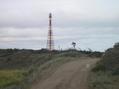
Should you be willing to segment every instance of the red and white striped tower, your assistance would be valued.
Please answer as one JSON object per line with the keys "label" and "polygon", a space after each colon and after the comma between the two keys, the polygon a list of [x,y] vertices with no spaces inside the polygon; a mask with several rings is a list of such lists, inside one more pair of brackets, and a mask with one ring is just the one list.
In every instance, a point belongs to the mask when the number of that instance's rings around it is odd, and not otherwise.
{"label": "red and white striped tower", "polygon": [[47,46],[48,50],[50,51],[54,50],[54,42],[53,37],[52,24],[52,14],[50,12],[49,17],[49,28],[48,33]]}

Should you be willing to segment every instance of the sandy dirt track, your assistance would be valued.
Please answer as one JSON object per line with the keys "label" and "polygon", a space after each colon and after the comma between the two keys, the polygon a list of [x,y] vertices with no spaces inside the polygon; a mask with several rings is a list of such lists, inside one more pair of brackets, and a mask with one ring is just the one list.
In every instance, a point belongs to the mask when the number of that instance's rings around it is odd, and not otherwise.
{"label": "sandy dirt track", "polygon": [[35,85],[32,89],[87,89],[87,81],[88,73],[92,65],[93,65],[100,59],[96,59],[86,58],[88,59],[83,59],[69,62],[64,64],[57,69],[50,77],[42,81]]}

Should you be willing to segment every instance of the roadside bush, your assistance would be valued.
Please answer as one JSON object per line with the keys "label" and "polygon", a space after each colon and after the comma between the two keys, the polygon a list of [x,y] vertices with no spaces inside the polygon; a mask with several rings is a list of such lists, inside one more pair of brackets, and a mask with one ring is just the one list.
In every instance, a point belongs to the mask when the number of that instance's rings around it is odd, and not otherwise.
{"label": "roadside bush", "polygon": [[119,44],[115,44],[117,45],[114,45],[114,47],[107,50],[106,51],[104,54],[104,56],[103,56],[101,61],[99,62],[95,68],[93,68],[93,71],[97,70],[98,71],[110,71],[114,74],[119,74],[118,70],[119,72]]}
{"label": "roadside bush", "polygon": [[93,68],[89,78],[89,85],[90,89],[119,89],[119,43],[116,43],[113,48],[111,48],[107,50],[106,51],[104,54],[102,58],[102,60],[100,60],[94,68]]}

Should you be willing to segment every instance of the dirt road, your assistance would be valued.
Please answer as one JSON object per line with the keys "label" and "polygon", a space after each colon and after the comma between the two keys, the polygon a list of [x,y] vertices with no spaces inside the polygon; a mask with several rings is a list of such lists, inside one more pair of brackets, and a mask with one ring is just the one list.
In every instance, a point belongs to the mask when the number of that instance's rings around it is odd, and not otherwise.
{"label": "dirt road", "polygon": [[48,78],[47,79],[40,82],[33,87],[33,89],[87,89],[87,81],[88,71],[90,70],[91,66],[95,64],[96,63],[98,59],[92,59],[88,58],[88,59],[72,61],[64,64],[58,68],[55,72],[56,73],[54,73]]}

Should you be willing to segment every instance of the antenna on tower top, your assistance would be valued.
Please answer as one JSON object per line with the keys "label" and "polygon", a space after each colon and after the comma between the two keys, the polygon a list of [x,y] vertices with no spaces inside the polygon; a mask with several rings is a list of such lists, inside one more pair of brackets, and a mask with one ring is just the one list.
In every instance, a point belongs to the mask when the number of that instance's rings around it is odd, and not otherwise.
{"label": "antenna on tower top", "polygon": [[47,46],[48,50],[50,51],[54,50],[54,42],[53,37],[52,24],[52,13],[49,13],[49,28],[48,33]]}

